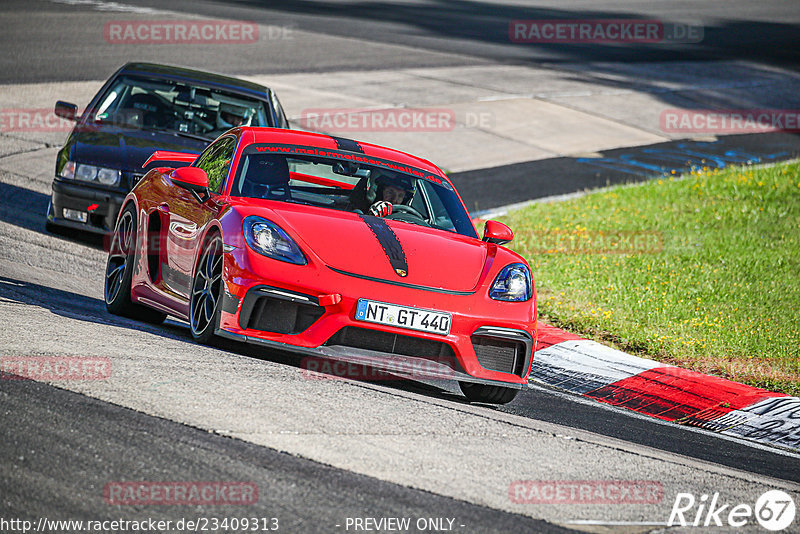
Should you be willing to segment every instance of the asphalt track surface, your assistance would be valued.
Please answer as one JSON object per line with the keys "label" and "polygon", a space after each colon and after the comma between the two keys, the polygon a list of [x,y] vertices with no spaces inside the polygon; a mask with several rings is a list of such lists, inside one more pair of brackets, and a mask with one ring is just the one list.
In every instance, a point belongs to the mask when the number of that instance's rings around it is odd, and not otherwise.
{"label": "asphalt track surface", "polygon": [[[498,411],[576,428],[656,449],[687,456],[754,473],[800,483],[800,460],[794,455],[787,456],[779,451],[736,440],[729,440],[712,433],[664,422],[591,401],[584,401],[537,386],[520,393],[513,402],[495,409]],[[99,323],[108,316],[103,301],[53,287],[0,276],[0,298],[10,301],[48,308],[53,313],[77,314],[89,320],[96,318]],[[462,398],[434,385],[399,380],[389,384],[394,388],[459,403],[463,402]],[[37,213],[39,208],[46,205],[46,200],[0,184],[0,197],[14,199],[17,205],[23,204],[30,208],[26,212]],[[221,340],[221,348],[256,359],[265,358],[263,349]],[[169,322],[167,327],[155,328],[159,332],[193,343],[185,326]],[[268,350],[267,357],[289,367],[299,368],[302,360],[290,354]],[[99,239],[71,234],[63,237],[78,243],[101,247]],[[24,424],[36,424],[36,417],[17,414]],[[19,220],[19,224],[41,231],[37,223]],[[7,214],[0,211],[0,219],[10,223],[15,219]],[[17,382],[0,381],[0,386],[13,385]],[[134,412],[119,412],[123,415]]]}
{"label": "asphalt track surface", "polygon": [[[664,6],[658,2],[619,3],[616,9],[601,10],[578,1],[533,10],[509,4],[482,2],[341,3],[337,2],[176,2],[168,8],[208,17],[238,18],[294,29],[292,43],[277,41],[275,54],[242,57],[219,48],[150,47],[137,57],[206,68],[234,74],[476,64],[488,62],[641,61],[680,59],[751,58],[784,66],[798,64],[800,9],[786,2],[726,2],[723,7],[692,8],[698,17],[686,17],[686,3]],[[44,384],[3,379],[0,383],[0,515],[6,517],[65,516],[95,520],[140,515],[140,511],[107,507],[100,496],[103,485],[113,479],[201,480],[211,478],[259,482],[258,515],[278,516],[289,532],[331,532],[347,516],[457,517],[475,532],[561,532],[560,526],[407,487],[186,426]],[[0,279],[0,299],[4,304],[35,307],[80,323],[104,324],[110,320],[99,297],[73,292],[64,280],[96,278],[99,242],[75,235],[52,236],[44,232],[42,218],[48,199],[45,186],[23,186],[20,176],[0,180],[0,235],[8,245],[2,260],[20,267]],[[633,449],[654,449],[749,473],[800,484],[800,460],[795,456],[689,429],[662,423],[539,388],[523,391],[514,402],[493,412],[579,429],[626,442]],[[36,1],[3,3],[0,7],[0,39],[5,53],[0,60],[0,83],[102,79],[130,57],[127,50],[96,55],[97,24],[131,14],[99,11],[90,4],[78,6]],[[624,48],[605,46],[520,47],[506,43],[508,19],[573,18],[577,16],[662,18],[706,25],[706,38],[701,46]],[[508,166],[495,172],[510,185],[535,172],[575,176],[574,182],[526,184],[527,199],[628,180],[642,173],[599,167],[568,158]],[[70,266],[55,270],[46,284],[22,277],[24,266],[44,248],[78,251]],[[737,147],[781,159],[794,155],[796,136],[779,134],[736,139]],[[459,408],[464,402],[452,393],[421,384],[397,383],[386,389],[422,395],[434,402]],[[292,369],[299,361],[283,353],[264,353],[230,343],[226,349],[260,363],[263,359]],[[465,197],[483,198],[479,170],[453,177]],[[160,507],[152,513],[162,519],[221,514],[221,510]],[[172,323],[147,330],[161,337],[192,344],[185,326]],[[489,198],[480,208],[496,207],[521,196]],[[319,44],[319,34],[346,38]],[[96,252],[80,254],[87,245]],[[367,51],[363,42],[375,43]]]}
{"label": "asphalt track surface", "polygon": [[280,532],[329,532],[343,529],[348,517],[454,517],[472,532],[503,533],[518,529],[528,532],[557,533],[573,531],[549,523],[392,484],[236,440],[212,434],[31,381],[5,380],[0,395],[2,407],[0,419],[5,437],[0,453],[0,478],[3,488],[2,517],[41,517],[99,521],[121,519],[142,520],[138,509],[121,505],[107,505],[100,490],[111,480],[164,480],[165,473],[169,480],[218,480],[254,483],[258,488],[258,501],[252,505],[197,507],[155,506],[152,517],[162,521],[211,517],[277,518]]}
{"label": "asphalt track surface", "polygon": [[[720,3],[639,1],[603,3],[607,8],[588,0],[538,2],[536,8],[521,2],[479,1],[452,2],[442,1],[363,2],[335,1],[203,1],[177,0],[167,3],[148,0],[117,2],[124,6],[147,7],[203,17],[250,21],[291,30],[287,39],[279,32],[259,37],[265,47],[187,46],[115,46],[96,52],[104,44],[102,28],[106,21],[136,19],[157,20],[165,17],[123,8],[96,7],[102,2],[63,0],[59,2],[10,0],[0,5],[0,25],[4,53],[0,59],[0,83],[103,79],[135,53],[137,59],[173,63],[235,74],[251,74],[375,69],[496,63],[629,62],[683,60],[746,59],[796,68],[800,59],[800,10],[794,2],[733,0]],[[509,20],[577,19],[583,18],[664,20],[704,27],[703,40],[699,43],[623,46],[604,44],[575,44],[521,45],[508,41]]]}
{"label": "asphalt track surface", "polygon": [[[104,79],[123,63],[131,60],[157,61],[240,75],[344,70],[365,72],[365,84],[372,69],[510,64],[558,65],[576,63],[748,60],[795,70],[800,63],[800,7],[776,0],[755,3],[738,0],[721,5],[641,1],[610,3],[599,9],[596,2],[569,1],[533,7],[511,2],[339,2],[175,1],[166,3],[143,0],[111,4],[97,0],[11,0],[0,5],[0,38],[5,52],[0,59],[0,84]],[[675,169],[680,173],[728,151],[750,154],[753,162],[779,161],[800,155],[800,134],[780,133],[722,136],[717,141],[679,141],[605,152],[602,157],[637,159],[650,165],[613,165],[589,158],[561,157],[456,173],[452,177],[472,214],[514,203],[649,178]],[[626,46],[598,44],[564,44],[524,45],[508,42],[508,22],[517,19],[574,19],[578,18],[645,19],[681,22],[705,28],[701,43]],[[264,25],[257,45],[214,44],[210,45],[109,44],[104,41],[103,26],[112,21],[143,20],[185,20],[191,18],[203,20],[214,18],[251,21]],[[678,144],[689,154],[676,157]],[[768,109],[769,102],[747,104]]]}

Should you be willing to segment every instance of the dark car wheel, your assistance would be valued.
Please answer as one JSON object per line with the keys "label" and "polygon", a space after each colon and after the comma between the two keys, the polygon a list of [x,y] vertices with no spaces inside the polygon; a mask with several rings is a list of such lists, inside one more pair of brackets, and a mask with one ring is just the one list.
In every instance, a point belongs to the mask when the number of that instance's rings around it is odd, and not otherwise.
{"label": "dark car wheel", "polygon": [[211,341],[219,324],[220,308],[220,303],[222,292],[222,276],[223,258],[222,241],[219,235],[215,234],[207,238],[203,246],[193,281],[190,302],[190,325],[193,338],[199,342],[205,344]]}
{"label": "dark car wheel", "polygon": [[105,301],[107,309],[110,313],[156,324],[162,323],[166,319],[166,314],[139,305],[131,301],[131,283],[135,259],[136,237],[136,212],[134,206],[129,205],[121,215],[113,234],[109,250],[105,278]]}
{"label": "dark car wheel", "polygon": [[505,404],[510,402],[515,398],[519,391],[518,389],[508,388],[507,387],[465,382],[458,382],[461,390],[470,402],[478,402],[490,404]]}

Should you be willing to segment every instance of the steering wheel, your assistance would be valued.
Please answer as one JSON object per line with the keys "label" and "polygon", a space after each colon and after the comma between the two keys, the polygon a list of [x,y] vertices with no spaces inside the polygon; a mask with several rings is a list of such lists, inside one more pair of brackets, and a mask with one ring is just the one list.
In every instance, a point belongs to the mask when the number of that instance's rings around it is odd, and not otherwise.
{"label": "steering wheel", "polygon": [[[392,214],[385,218],[394,219],[419,224],[420,222],[430,227],[430,225],[423,215],[414,208],[410,206],[402,204],[392,204]],[[409,220],[412,219],[417,219],[420,221],[414,220]]]}

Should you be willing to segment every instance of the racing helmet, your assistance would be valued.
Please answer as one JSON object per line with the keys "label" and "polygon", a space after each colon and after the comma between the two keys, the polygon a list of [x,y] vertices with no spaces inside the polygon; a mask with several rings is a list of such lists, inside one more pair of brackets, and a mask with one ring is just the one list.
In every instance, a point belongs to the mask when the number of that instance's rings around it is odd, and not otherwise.
{"label": "racing helmet", "polygon": [[216,119],[217,128],[226,130],[238,126],[244,126],[249,125],[249,122],[251,110],[247,108],[227,103],[220,103]]}
{"label": "racing helmet", "polygon": [[383,170],[372,170],[372,176],[377,187],[376,192],[376,198],[379,199],[383,198],[383,190],[385,186],[392,186],[401,189],[406,193],[402,204],[409,205],[413,199],[416,192],[416,185],[413,178],[404,174]]}

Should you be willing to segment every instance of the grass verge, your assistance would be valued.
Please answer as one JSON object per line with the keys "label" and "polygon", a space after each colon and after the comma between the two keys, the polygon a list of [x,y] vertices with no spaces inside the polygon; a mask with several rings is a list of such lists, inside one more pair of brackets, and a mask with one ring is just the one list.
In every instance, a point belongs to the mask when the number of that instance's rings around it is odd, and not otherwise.
{"label": "grass verge", "polygon": [[563,202],[532,205],[501,218],[514,229],[516,237],[510,246],[529,260],[537,284],[539,315],[547,322],[600,341],[610,342],[623,350],[679,366],[776,391],[800,396],[800,163],[794,162],[764,168],[742,167],[723,170],[698,170],[683,178],[659,179],[640,185],[619,187]]}

